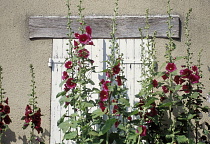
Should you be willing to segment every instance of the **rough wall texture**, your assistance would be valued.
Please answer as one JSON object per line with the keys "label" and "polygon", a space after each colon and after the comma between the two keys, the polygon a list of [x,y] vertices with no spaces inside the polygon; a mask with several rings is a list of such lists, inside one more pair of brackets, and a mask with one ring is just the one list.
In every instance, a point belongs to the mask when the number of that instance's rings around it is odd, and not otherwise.
{"label": "rough wall texture", "polygon": [[[50,102],[51,80],[51,70],[47,65],[48,59],[51,55],[52,51],[52,40],[48,39],[42,40],[29,40],[28,27],[28,16],[65,16],[67,13],[67,9],[65,5],[65,0],[0,0],[0,64],[3,68],[4,76],[3,85],[7,94],[5,95],[9,97],[9,104],[11,107],[11,113],[10,115],[13,121],[10,125],[11,131],[6,132],[8,138],[4,138],[3,143],[7,144],[11,143],[22,144],[28,136],[28,131],[23,131],[21,127],[23,123],[20,119],[24,112],[25,106],[28,101],[28,97],[27,94],[31,92],[29,87],[31,78],[29,72],[29,64],[34,64],[36,79],[38,102],[44,115],[42,125],[44,129],[45,139],[46,143],[49,143],[50,119]],[[209,28],[210,24],[210,0],[171,0],[173,11],[172,13],[180,15],[182,23],[184,20],[185,14],[191,7],[193,10],[189,26],[191,30],[192,45],[192,49],[195,55],[195,60],[197,59],[197,55],[200,49],[203,49],[202,59],[203,65],[202,69],[204,74],[203,82],[206,86],[206,89],[203,93],[205,96],[208,91],[209,85],[208,77],[210,76],[206,66],[210,66],[209,56],[210,50],[209,48],[210,36]],[[119,15],[144,15],[147,8],[149,8],[151,15],[166,14],[167,6],[167,0],[120,0],[119,5]],[[86,8],[84,12],[85,15],[112,15],[113,11],[113,6],[114,0],[84,0],[84,5]],[[183,54],[184,44],[184,32],[182,32],[182,39],[176,42],[178,47],[176,55]],[[164,47],[166,40],[164,39],[158,39],[157,47],[159,56],[163,55]],[[72,14],[77,16],[77,8],[76,6],[79,0],[72,0]]]}

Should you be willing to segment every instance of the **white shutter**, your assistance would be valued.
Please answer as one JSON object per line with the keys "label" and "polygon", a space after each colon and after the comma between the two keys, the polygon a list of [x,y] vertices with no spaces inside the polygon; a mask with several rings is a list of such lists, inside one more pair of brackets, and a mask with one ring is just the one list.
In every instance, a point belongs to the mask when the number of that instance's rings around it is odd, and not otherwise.
{"label": "white shutter", "polygon": [[[52,86],[51,109],[51,132],[50,143],[52,144],[61,143],[63,137],[62,133],[57,126],[57,122],[64,112],[65,114],[65,109],[59,105],[59,101],[56,97],[57,93],[62,91],[62,89],[59,85],[61,81],[62,72],[66,69],[61,66],[67,55],[66,49],[68,49],[68,45],[65,44],[68,43],[68,39],[53,39],[53,54],[49,64],[52,68]],[[140,80],[141,72],[141,48],[140,46],[141,40],[137,39],[119,39],[118,41],[120,49],[120,53],[123,53],[124,57],[124,63],[123,67],[125,67],[124,72],[127,79],[128,80],[126,84],[127,88],[129,88],[128,95],[129,96],[131,105],[132,105],[135,99],[135,95],[140,91],[140,84],[136,81]],[[99,66],[95,68],[97,72],[102,71],[107,66],[102,62],[106,60],[107,56],[110,52],[109,48],[110,44],[109,39],[96,39],[92,41],[94,42],[95,46],[91,46],[85,47],[91,52],[91,57],[94,61],[94,66]],[[90,76],[97,86],[100,80],[105,77],[103,73],[94,73]],[[98,98],[97,94],[92,97],[94,98]]]}

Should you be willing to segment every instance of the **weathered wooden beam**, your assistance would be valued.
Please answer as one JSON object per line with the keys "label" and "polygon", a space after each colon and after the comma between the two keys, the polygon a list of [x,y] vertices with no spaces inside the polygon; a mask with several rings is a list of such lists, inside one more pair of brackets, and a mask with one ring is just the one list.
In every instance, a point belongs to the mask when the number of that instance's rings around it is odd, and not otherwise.
{"label": "weathered wooden beam", "polygon": [[[53,16],[31,16],[33,17],[29,17],[29,38],[31,39],[46,38],[68,38],[67,35],[68,31],[67,26],[67,18],[65,17]],[[144,16],[118,16],[117,19],[117,30],[116,37],[119,38],[139,38],[140,34],[138,29],[141,28],[145,27],[145,23],[146,17]],[[92,37],[95,38],[110,38],[111,27],[112,21],[112,17],[108,16],[87,16],[86,18],[85,16],[85,21],[92,29]],[[158,37],[167,38],[168,24],[167,26],[168,16],[150,16],[149,19],[150,28],[149,30],[149,34],[151,37],[156,30],[157,34],[156,37]],[[173,14],[171,23],[173,26],[172,28],[173,38],[180,38],[180,20],[179,16]],[[71,20],[72,20],[71,27],[74,32],[78,32],[79,23],[77,22],[78,18],[79,17],[73,16],[72,15]],[[145,31],[142,32],[144,36],[148,33]]]}

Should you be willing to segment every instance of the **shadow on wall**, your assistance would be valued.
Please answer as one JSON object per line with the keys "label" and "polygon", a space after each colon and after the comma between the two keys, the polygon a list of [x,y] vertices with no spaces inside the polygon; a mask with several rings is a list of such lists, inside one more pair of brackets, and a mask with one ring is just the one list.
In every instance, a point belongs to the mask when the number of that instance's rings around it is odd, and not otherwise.
{"label": "shadow on wall", "polygon": [[[40,138],[37,138],[40,140],[44,140],[48,137],[49,137],[50,134],[48,130],[47,132],[46,128],[41,135],[40,133],[40,137],[39,135],[36,136]],[[28,144],[28,140],[27,142],[28,138],[24,135],[25,136],[21,137],[19,135],[18,139],[20,139],[23,143],[24,144]],[[39,144],[39,141],[38,140],[35,142],[32,143],[34,144]],[[46,140],[45,143],[47,143]]]}
{"label": "shadow on wall", "polygon": [[5,143],[10,144],[12,142],[16,142],[17,141],[16,137],[15,132],[11,131],[11,129],[7,129],[9,130],[5,130],[7,131],[3,134],[2,139],[2,143]]}

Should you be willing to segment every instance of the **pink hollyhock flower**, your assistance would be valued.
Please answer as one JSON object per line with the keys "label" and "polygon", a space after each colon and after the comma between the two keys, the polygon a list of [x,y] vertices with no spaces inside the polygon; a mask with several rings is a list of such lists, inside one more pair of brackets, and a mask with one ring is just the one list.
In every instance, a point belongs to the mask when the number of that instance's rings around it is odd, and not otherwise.
{"label": "pink hollyhock flower", "polygon": [[164,93],[168,93],[169,91],[170,90],[166,87],[168,86],[162,86],[162,89]]}
{"label": "pink hollyhock flower", "polygon": [[113,110],[113,114],[117,113],[119,107],[117,106],[119,105],[114,105]]}
{"label": "pink hollyhock flower", "polygon": [[75,80],[73,78],[69,78],[66,82],[66,87],[70,89],[71,89],[75,88],[77,84],[71,81]]}
{"label": "pink hollyhock flower", "polygon": [[64,70],[62,77],[63,80],[66,80],[69,76],[67,72],[65,71]]}
{"label": "pink hollyhock flower", "polygon": [[85,30],[86,28],[86,32],[91,38],[92,30],[90,26],[86,26]]}
{"label": "pink hollyhock flower", "polygon": [[6,124],[10,124],[12,122],[9,116],[10,115],[6,115],[4,118],[5,125]]}
{"label": "pink hollyhock flower", "polygon": [[109,91],[108,87],[109,83],[112,83],[109,81],[105,81],[102,85],[103,90],[108,91]]}
{"label": "pink hollyhock flower", "polygon": [[102,84],[106,81],[104,79],[101,79],[100,84]]}
{"label": "pink hollyhock flower", "polygon": [[65,64],[65,68],[70,69],[74,66],[73,65],[72,61],[67,61]]}
{"label": "pink hollyhock flower", "polygon": [[153,87],[157,88],[158,87],[158,83],[157,80],[154,79],[152,82]]}
{"label": "pink hollyhock flower", "polygon": [[88,58],[89,54],[89,51],[86,49],[82,49],[78,51],[78,57],[84,58]]}
{"label": "pink hollyhock flower", "polygon": [[178,84],[180,83],[180,76],[178,75],[177,74],[174,78],[175,83]]}
{"label": "pink hollyhock flower", "polygon": [[4,108],[4,105],[0,104],[0,112],[3,112]]}
{"label": "pink hollyhock flower", "polygon": [[4,108],[4,113],[9,114],[10,112],[10,107],[7,105],[5,105]]}
{"label": "pink hollyhock flower", "polygon": [[75,33],[75,38],[79,38],[80,34],[79,33]]}
{"label": "pink hollyhock flower", "polygon": [[91,40],[89,35],[85,34],[82,34],[81,36],[80,34],[78,38],[80,43],[83,44],[88,44],[90,40]]}
{"label": "pink hollyhock flower", "polygon": [[109,96],[109,93],[107,91],[103,90],[100,92],[100,99],[103,103],[103,101],[107,101]]}
{"label": "pink hollyhock flower", "polygon": [[120,70],[120,63],[118,64],[112,68],[113,73],[115,74],[119,74]]}
{"label": "pink hollyhock flower", "polygon": [[168,72],[172,72],[176,70],[177,70],[177,68],[175,64],[173,63],[168,63],[166,67],[166,69]]}
{"label": "pink hollyhock flower", "polygon": [[200,76],[192,74],[189,76],[189,79],[192,84],[197,83],[199,83]]}
{"label": "pink hollyhock flower", "polygon": [[116,80],[118,84],[118,86],[121,86],[122,84],[121,78],[122,77],[118,76],[117,75]]}
{"label": "pink hollyhock flower", "polygon": [[120,123],[119,121],[116,121],[114,125],[115,125],[115,128],[117,128]]}
{"label": "pink hollyhock flower", "polygon": [[190,92],[192,88],[188,83],[187,85],[184,85],[182,86],[182,90],[186,93],[190,93]]}
{"label": "pink hollyhock flower", "polygon": [[182,75],[182,78],[189,78],[189,76],[193,73],[190,69],[186,68],[187,69],[180,70],[180,75]]}
{"label": "pink hollyhock flower", "polygon": [[169,73],[167,72],[162,76],[163,80],[165,80],[169,78],[168,75],[169,77]]}
{"label": "pink hollyhock flower", "polygon": [[103,102],[102,101],[98,101],[100,102],[98,103],[102,111],[103,111],[103,113],[106,108]]}

